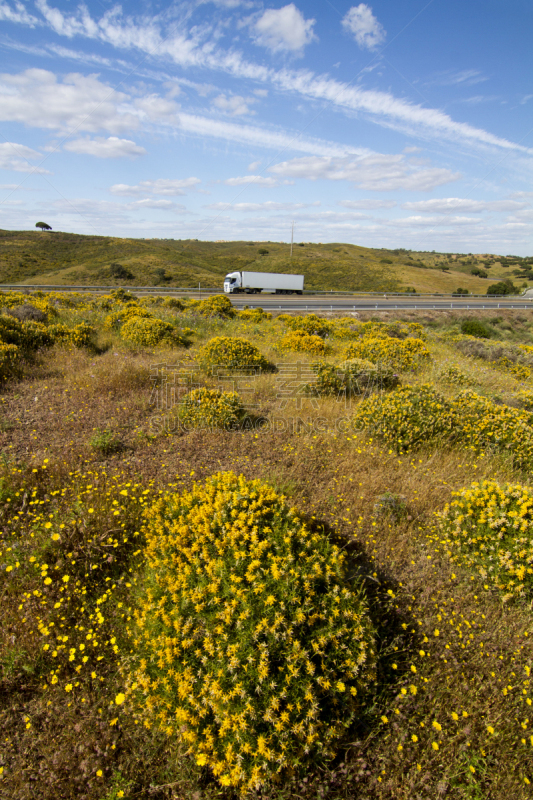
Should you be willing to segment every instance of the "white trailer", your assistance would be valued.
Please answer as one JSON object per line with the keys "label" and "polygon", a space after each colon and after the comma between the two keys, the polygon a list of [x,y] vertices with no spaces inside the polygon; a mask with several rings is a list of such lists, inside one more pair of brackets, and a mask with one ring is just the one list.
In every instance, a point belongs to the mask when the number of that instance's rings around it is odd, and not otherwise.
{"label": "white trailer", "polygon": [[250,293],[258,293],[262,292],[278,294],[302,294],[304,283],[304,276],[302,275],[275,273],[267,273],[244,271],[238,271],[227,274],[224,280],[224,293],[237,293],[241,292]]}

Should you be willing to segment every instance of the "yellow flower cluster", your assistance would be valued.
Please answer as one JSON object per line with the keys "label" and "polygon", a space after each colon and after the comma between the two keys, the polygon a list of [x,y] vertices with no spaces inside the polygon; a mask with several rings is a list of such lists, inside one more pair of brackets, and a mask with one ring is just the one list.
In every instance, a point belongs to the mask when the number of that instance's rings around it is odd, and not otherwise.
{"label": "yellow flower cluster", "polygon": [[128,318],[121,327],[121,335],[123,339],[136,345],[147,347],[156,347],[162,345],[172,347],[185,346],[186,342],[175,327],[170,323],[154,317],[146,317],[134,315]]}
{"label": "yellow flower cluster", "polygon": [[533,391],[525,389],[520,391],[515,395],[515,399],[519,406],[527,411],[533,411]]}
{"label": "yellow flower cluster", "polygon": [[104,328],[119,330],[118,329],[126,322],[134,317],[145,318],[153,318],[153,314],[137,303],[130,303],[124,304],[120,303],[118,309],[106,316],[104,320]]}
{"label": "yellow flower cluster", "polygon": [[237,312],[238,318],[241,319],[252,322],[260,323],[266,320],[272,320],[272,314],[266,312],[260,307],[252,309],[246,309]]}
{"label": "yellow flower cluster", "polygon": [[214,295],[199,302],[195,309],[195,311],[206,317],[219,317],[223,319],[229,319],[234,317],[236,313],[229,298],[225,295]]}
{"label": "yellow flower cluster", "polygon": [[346,359],[360,358],[376,363],[380,362],[388,365],[396,371],[401,372],[412,371],[432,359],[426,344],[419,338],[411,338],[399,339],[388,337],[365,337],[349,345],[345,354]]}
{"label": "yellow flower cluster", "polygon": [[[76,692],[82,684],[93,683],[95,688],[103,681],[102,670],[109,660],[117,662],[123,637],[122,629],[133,572],[137,570],[142,557],[139,529],[143,508],[152,489],[100,473],[71,473],[68,485],[44,494],[39,486],[26,485],[23,469],[14,467],[9,478],[12,484],[3,522],[3,534],[0,544],[0,557],[13,590],[19,593],[21,624],[31,628],[30,633],[40,640],[40,673],[44,681],[43,689],[58,685],[68,692]],[[16,510],[23,496],[27,507],[23,514]],[[32,589],[26,590],[29,575]],[[46,471],[47,459],[39,471]]]}
{"label": "yellow flower cluster", "polygon": [[36,308],[43,312],[49,320],[58,316],[58,311],[51,301],[54,300],[57,304],[59,296],[51,293],[44,296],[42,292],[33,292],[29,298],[27,294],[19,292],[0,292],[0,308],[16,309],[17,307],[25,305],[29,303]]}
{"label": "yellow flower cluster", "polygon": [[501,486],[496,482],[487,480],[452,494],[454,498],[438,516],[440,520],[439,544],[446,549],[453,560],[477,572],[485,583],[485,588],[496,588],[505,593],[507,599],[516,595],[521,597],[530,596],[533,588],[533,493],[530,488],[516,484],[508,484]]}
{"label": "yellow flower cluster", "polygon": [[243,792],[261,787],[269,778],[321,753],[331,757],[338,739],[360,708],[362,690],[374,678],[375,660],[373,634],[360,588],[343,580],[344,554],[322,533],[312,531],[272,488],[257,480],[249,481],[232,473],[218,473],[183,495],[166,495],[145,512],[146,568],[131,626],[133,668],[125,665],[126,692],[147,727],[155,726],[184,743],[199,765],[208,765],[220,783]]}
{"label": "yellow flower cluster", "polygon": [[15,374],[21,355],[20,349],[15,344],[4,344],[0,342],[0,381],[4,381]]}
{"label": "yellow flower cluster", "polygon": [[91,347],[94,343],[96,332],[94,327],[86,323],[80,323],[72,328],[70,328],[66,325],[61,323],[56,323],[48,327],[48,332],[53,338],[54,343],[65,345],[71,345],[78,348],[87,347]]}
{"label": "yellow flower cluster", "polygon": [[245,414],[245,410],[237,393],[221,391],[217,389],[198,388],[191,391],[184,397],[178,408],[179,421],[186,427],[205,428],[230,428],[238,423]]}
{"label": "yellow flower cluster", "polygon": [[333,326],[329,321],[316,315],[311,313],[304,316],[293,316],[283,315],[283,320],[288,328],[293,331],[303,332],[309,335],[313,335],[323,337],[327,335],[331,330]]}
{"label": "yellow flower cluster", "polygon": [[262,354],[257,347],[244,338],[221,336],[209,340],[198,352],[198,362],[205,371],[215,370],[219,367],[234,369],[256,368],[264,371],[272,370],[272,366]]}
{"label": "yellow flower cluster", "polygon": [[531,368],[523,364],[517,363],[508,357],[503,356],[494,363],[494,366],[512,375],[519,380],[522,381],[528,380],[532,374]]}
{"label": "yellow flower cluster", "polygon": [[399,452],[407,452],[426,443],[445,442],[462,446],[477,452],[491,450],[510,453],[517,468],[531,468],[533,464],[533,428],[530,423],[531,415],[527,412],[496,403],[469,390],[462,391],[454,401],[448,401],[430,385],[426,384],[418,387],[403,387],[385,396],[374,396],[363,401],[356,410],[354,422],[358,428],[365,429],[392,445]]}
{"label": "yellow flower cluster", "polygon": [[325,353],[327,349],[326,344],[320,335],[308,334],[301,330],[291,330],[282,337],[277,345],[277,349],[284,351],[304,352],[314,355],[321,355]]}

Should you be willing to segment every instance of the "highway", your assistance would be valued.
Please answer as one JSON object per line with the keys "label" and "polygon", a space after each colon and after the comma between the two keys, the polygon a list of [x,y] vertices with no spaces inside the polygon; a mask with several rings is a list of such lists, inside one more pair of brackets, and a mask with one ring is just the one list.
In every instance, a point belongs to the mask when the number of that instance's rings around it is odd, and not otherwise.
{"label": "highway", "polygon": [[253,308],[260,307],[267,311],[298,311],[303,312],[328,311],[333,312],[338,311],[405,310],[487,310],[510,309],[533,310],[533,298],[498,298],[494,300],[487,298],[472,298],[468,300],[461,298],[442,298],[392,297],[382,296],[366,297],[329,295],[293,297],[258,295],[246,296],[239,295],[231,297],[232,304],[237,308]]}
{"label": "highway", "polygon": [[[457,297],[437,295],[355,294],[326,293],[312,293],[301,295],[245,294],[227,295],[236,308],[253,308],[260,307],[269,311],[299,311],[300,313],[321,311],[339,312],[383,310],[491,310],[505,309],[528,310],[533,309],[533,297],[518,296],[514,297],[491,297],[481,296]],[[128,291],[138,296],[176,296],[203,299],[214,294],[222,294],[224,290],[213,288],[198,289],[173,287],[123,287]],[[107,293],[118,288],[101,286],[70,286],[2,284],[0,290],[24,291],[30,293],[37,290],[46,291]]]}

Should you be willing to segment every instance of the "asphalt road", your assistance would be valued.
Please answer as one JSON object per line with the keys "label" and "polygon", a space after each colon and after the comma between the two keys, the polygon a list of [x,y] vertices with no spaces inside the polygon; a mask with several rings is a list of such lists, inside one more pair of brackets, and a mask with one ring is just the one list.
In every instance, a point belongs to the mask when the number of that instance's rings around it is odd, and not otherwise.
{"label": "asphalt road", "polygon": [[516,298],[492,300],[488,298],[463,300],[459,298],[441,299],[386,297],[363,298],[351,296],[330,296],[290,297],[261,295],[243,296],[231,296],[232,304],[238,309],[246,305],[250,308],[260,307],[266,310],[297,311],[341,311],[386,310],[476,310],[519,309],[533,310],[533,299]]}

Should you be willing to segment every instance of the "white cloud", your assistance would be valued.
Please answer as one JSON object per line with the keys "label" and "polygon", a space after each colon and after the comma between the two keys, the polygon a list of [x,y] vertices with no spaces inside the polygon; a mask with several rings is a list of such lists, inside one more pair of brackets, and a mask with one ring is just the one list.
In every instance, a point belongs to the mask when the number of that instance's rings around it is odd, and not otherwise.
{"label": "white cloud", "polygon": [[386,32],[373,14],[371,7],[363,3],[350,8],[342,21],[343,27],[353,35],[359,47],[371,50],[374,49],[385,40]]}
{"label": "white cloud", "polygon": [[417,169],[406,161],[403,155],[372,154],[355,160],[349,157],[339,158],[314,156],[294,159],[274,165],[269,171],[280,177],[301,178],[312,180],[341,180],[350,181],[363,189],[376,191],[409,190],[428,191],[438,186],[458,179],[460,175],[443,168]]}
{"label": "white cloud", "polygon": [[79,139],[66,143],[64,147],[65,150],[79,154],[91,155],[100,158],[118,158],[125,157],[134,158],[140,155],[146,154],[146,150],[132,141],[112,136],[107,138],[101,137]]}
{"label": "white cloud", "polygon": [[267,9],[254,25],[253,29],[256,35],[255,42],[275,52],[280,51],[289,51],[295,53],[301,52],[305,46],[316,38],[313,33],[314,19],[306,20],[296,6],[292,3],[280,9]]}
{"label": "white cloud", "polygon": [[477,201],[475,200],[451,197],[451,198],[432,199],[423,201],[407,202],[400,206],[404,209],[413,211],[433,213],[455,213],[459,212],[474,213],[486,211],[516,211],[527,207],[527,204],[511,200],[493,201]]}
{"label": "white cloud", "polygon": [[0,20],[4,20],[9,22],[23,24],[33,27],[38,24],[37,18],[28,13],[23,4],[17,1],[12,9],[7,3],[0,2]]}
{"label": "white cloud", "polygon": [[29,162],[30,160],[41,159],[43,158],[42,154],[24,145],[10,142],[0,143],[0,168],[3,169],[21,172],[33,172],[41,174],[51,174],[48,170],[38,167],[33,167]]}
{"label": "white cloud", "polygon": [[236,116],[256,113],[248,108],[248,104],[257,101],[253,98],[245,98],[238,95],[227,97],[223,94],[216,97],[213,101],[213,105],[219,110],[232,116]]}
{"label": "white cloud", "polygon": [[116,184],[109,189],[112,194],[123,196],[133,196],[141,194],[163,195],[170,196],[180,196],[185,194],[185,189],[192,188],[201,182],[199,178],[193,177],[183,179],[163,179],[147,180],[141,181],[138,185]]}
{"label": "white cloud", "polygon": [[251,163],[250,163],[247,168],[249,172],[254,172],[260,166],[261,162],[262,161],[255,161]]}
{"label": "white cloud", "polygon": [[278,186],[280,182],[276,179],[271,177],[253,175],[231,178],[224,180],[223,183],[230,186],[238,186],[251,184],[261,186],[272,188]]}
{"label": "white cloud", "polygon": [[139,117],[125,110],[121,113],[119,106],[128,96],[102,83],[94,75],[86,76],[76,73],[67,74],[62,83],[58,82],[55,75],[50,71],[32,68],[17,75],[0,74],[0,120],[23,123],[34,127],[64,131],[71,129],[95,132],[104,128],[114,134],[138,127]]}
{"label": "white cloud", "polygon": [[310,204],[302,203],[286,203],[271,201],[267,201],[262,203],[237,203],[233,204],[221,203],[214,203],[205,207],[211,210],[232,210],[242,212],[273,211],[292,211],[320,205],[319,201]]}
{"label": "white cloud", "polygon": [[[373,122],[390,127],[396,125],[424,136],[442,137],[475,145],[484,145],[529,153],[528,148],[492,134],[482,129],[456,121],[442,111],[417,105],[386,92],[368,90],[332,79],[327,76],[317,76],[308,70],[292,71],[285,69],[276,71],[264,66],[246,61],[239,52],[233,49],[224,53],[213,41],[202,41],[208,34],[210,28],[194,28],[190,33],[174,30],[170,35],[157,17],[124,18],[122,10],[117,5],[98,20],[93,20],[84,6],[69,16],[49,7],[44,0],[39,0],[38,5],[48,25],[60,35],[70,37],[74,34],[107,43],[117,48],[136,50],[157,58],[167,58],[184,68],[202,68],[221,71],[237,78],[243,78],[275,86],[279,89],[305,97],[327,101],[340,108],[366,112]],[[305,21],[296,7],[292,4],[278,11],[268,10],[261,18],[265,24],[271,19],[280,19],[279,14],[293,8],[294,21],[299,16],[304,26],[296,24],[291,32],[284,25],[281,30],[290,39],[279,38],[271,42],[282,46],[284,42],[289,49],[312,36],[312,31],[305,27],[314,21]],[[465,70],[443,78],[463,85],[485,79],[481,76]],[[126,129],[124,114],[111,115],[110,123],[105,129],[116,135]],[[37,90],[34,94],[38,107],[32,116],[27,108],[23,120],[29,115],[36,125],[43,113],[46,121],[49,117],[45,103],[40,103]],[[61,117],[76,117],[72,101],[68,106],[70,114],[64,111]],[[42,127],[55,127],[46,122]],[[0,94],[0,107],[4,104]],[[265,16],[271,13],[279,17]],[[99,129],[96,124],[91,130]]]}
{"label": "white cloud", "polygon": [[396,201],[392,201],[375,199],[364,199],[356,201],[339,201],[337,205],[347,208],[369,210],[385,208],[386,209],[395,207],[397,205]]}

